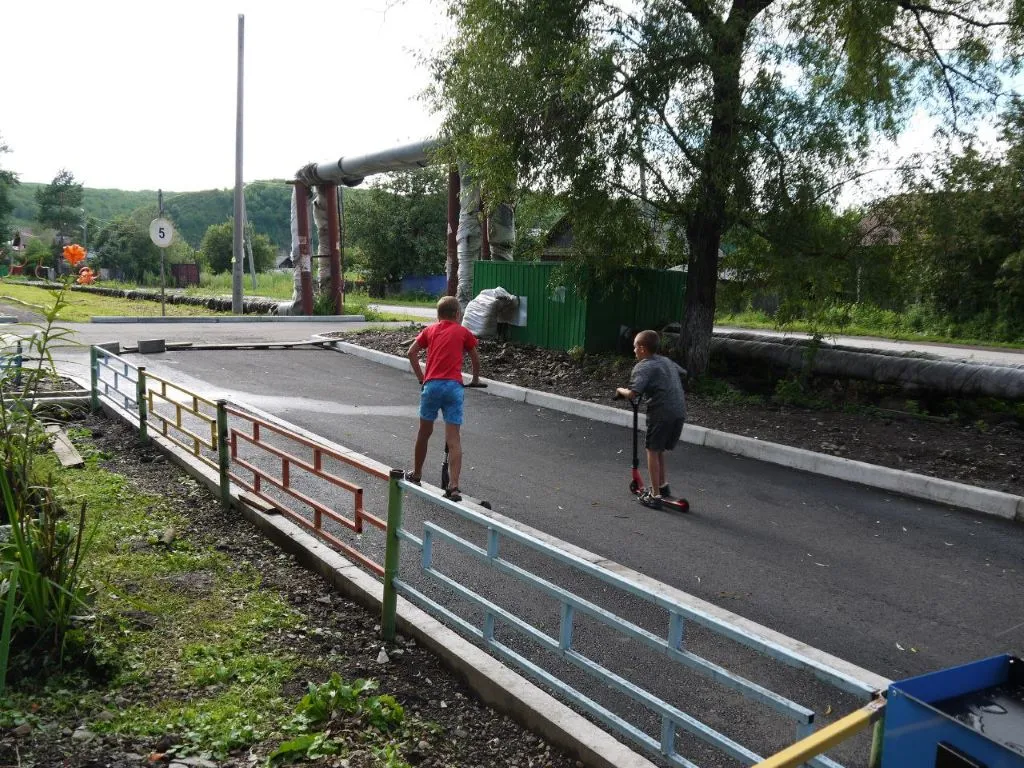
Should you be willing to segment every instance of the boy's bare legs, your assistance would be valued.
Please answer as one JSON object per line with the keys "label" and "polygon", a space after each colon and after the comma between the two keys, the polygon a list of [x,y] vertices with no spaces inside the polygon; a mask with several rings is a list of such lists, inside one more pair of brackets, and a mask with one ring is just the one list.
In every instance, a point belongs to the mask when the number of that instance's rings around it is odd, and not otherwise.
{"label": "boy's bare legs", "polygon": [[449,488],[455,488],[459,487],[459,480],[461,468],[462,456],[460,425],[445,423],[445,437],[449,452]]}
{"label": "boy's bare legs", "polygon": [[660,489],[668,484],[665,468],[665,463],[664,459],[665,455],[664,451],[657,452],[658,466],[658,474],[659,480],[658,485],[654,488],[658,491],[657,495],[660,495]]}
{"label": "boy's bare legs", "polygon": [[647,449],[647,462],[650,481],[650,494],[657,495],[661,486],[665,483],[662,479],[664,468],[663,452]]}
{"label": "boy's bare legs", "polygon": [[426,457],[428,445],[434,426],[433,422],[421,419],[415,443],[414,452],[414,467],[413,472],[416,478],[422,477],[422,472]]}

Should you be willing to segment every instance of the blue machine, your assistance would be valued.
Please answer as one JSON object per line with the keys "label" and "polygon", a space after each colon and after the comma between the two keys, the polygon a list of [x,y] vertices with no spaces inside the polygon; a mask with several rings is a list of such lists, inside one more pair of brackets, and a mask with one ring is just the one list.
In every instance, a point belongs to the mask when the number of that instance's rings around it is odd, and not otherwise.
{"label": "blue machine", "polygon": [[884,732],[882,768],[1024,768],[1024,660],[1005,654],[999,656],[893,683],[888,690]]}

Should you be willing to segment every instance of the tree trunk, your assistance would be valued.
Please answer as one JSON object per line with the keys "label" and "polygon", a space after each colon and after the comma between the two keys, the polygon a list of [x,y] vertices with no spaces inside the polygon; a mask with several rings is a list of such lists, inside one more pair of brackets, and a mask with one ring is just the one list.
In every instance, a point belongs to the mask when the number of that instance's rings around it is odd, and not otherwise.
{"label": "tree trunk", "polygon": [[734,166],[739,144],[738,124],[742,105],[740,78],[744,42],[750,20],[736,15],[713,32],[715,37],[711,65],[713,76],[712,115],[708,137],[701,158],[698,181],[691,191],[695,211],[686,232],[690,248],[683,320],[681,324],[681,342],[684,346],[685,365],[690,374],[698,376],[706,372],[709,360],[714,318],[718,272],[718,257],[722,234],[727,227],[726,202],[733,189],[736,174]]}

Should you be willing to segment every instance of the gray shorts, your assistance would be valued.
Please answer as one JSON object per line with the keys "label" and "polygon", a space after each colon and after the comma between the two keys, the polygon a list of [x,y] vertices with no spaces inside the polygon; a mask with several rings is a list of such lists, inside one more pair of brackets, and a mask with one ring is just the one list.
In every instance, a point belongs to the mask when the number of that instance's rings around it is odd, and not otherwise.
{"label": "gray shorts", "polygon": [[645,445],[648,450],[661,451],[672,450],[680,440],[685,419],[680,418],[665,420],[649,421],[647,426],[646,441]]}

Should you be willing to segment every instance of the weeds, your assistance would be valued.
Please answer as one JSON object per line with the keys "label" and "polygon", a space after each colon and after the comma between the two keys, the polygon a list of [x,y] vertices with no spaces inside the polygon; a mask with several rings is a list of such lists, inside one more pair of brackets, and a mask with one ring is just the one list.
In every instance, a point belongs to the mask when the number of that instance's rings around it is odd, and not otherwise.
{"label": "weeds", "polygon": [[[77,616],[91,597],[80,572],[89,541],[85,536],[86,503],[74,503],[75,514],[68,519],[55,478],[37,467],[37,456],[48,446],[45,425],[36,408],[37,393],[56,375],[50,346],[69,337],[71,331],[54,325],[67,303],[67,282],[44,310],[44,322],[36,327],[37,331],[27,342],[30,366],[14,370],[4,367],[0,382],[0,519],[6,525],[7,536],[0,543],[0,595],[3,599],[3,623],[0,627],[0,695],[5,690],[12,662],[27,671],[53,662],[59,667],[72,652],[81,649],[80,633],[71,633]],[[67,246],[64,254],[73,265],[78,257],[79,246]]]}

